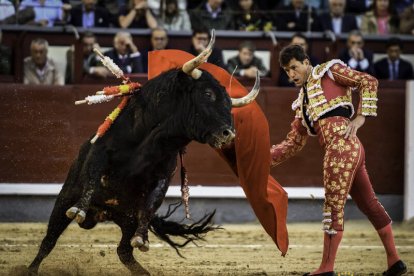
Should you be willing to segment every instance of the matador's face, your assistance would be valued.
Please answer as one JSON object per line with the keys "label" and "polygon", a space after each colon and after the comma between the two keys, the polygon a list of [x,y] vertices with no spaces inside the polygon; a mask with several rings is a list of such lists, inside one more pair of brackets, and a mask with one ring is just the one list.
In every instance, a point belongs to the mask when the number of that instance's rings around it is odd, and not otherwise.
{"label": "matador's face", "polygon": [[292,58],[289,63],[285,66],[283,66],[283,68],[286,72],[290,80],[291,81],[298,87],[303,86],[307,80],[311,67],[308,59],[306,59],[302,62],[299,61],[294,58]]}

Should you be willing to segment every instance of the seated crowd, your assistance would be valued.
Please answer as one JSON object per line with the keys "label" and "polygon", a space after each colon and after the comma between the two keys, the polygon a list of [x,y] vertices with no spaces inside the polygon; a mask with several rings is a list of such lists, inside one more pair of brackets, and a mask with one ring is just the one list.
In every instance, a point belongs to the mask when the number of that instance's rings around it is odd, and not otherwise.
{"label": "seated crowd", "polygon": [[[181,49],[197,56],[208,44],[211,29],[222,30],[257,31],[286,31],[295,32],[290,43],[301,45],[308,53],[308,39],[302,32],[309,30],[319,32],[330,32],[335,35],[348,34],[347,47],[337,57],[346,63],[352,68],[372,74],[380,79],[413,79],[413,71],[411,63],[400,57],[403,49],[403,42],[396,37],[391,37],[383,50],[388,56],[374,63],[373,53],[364,47],[364,34],[387,35],[400,34],[414,34],[414,0],[397,1],[385,0],[362,1],[340,0],[306,1],[302,0],[205,0],[201,1],[197,0],[83,0],[77,3],[66,0],[23,0],[18,7],[9,0],[0,0],[0,24],[30,24],[47,27],[67,24],[83,28],[100,27],[113,27],[125,29],[116,33],[113,40],[113,48],[105,52],[126,74],[147,72],[147,51],[168,49],[168,31],[192,31],[191,43]],[[74,48],[70,48],[67,53],[66,72],[59,72],[52,59],[47,56],[48,44],[46,40],[40,38],[32,41],[30,48],[31,56],[24,59],[24,83],[39,84],[56,84],[71,83],[73,79]],[[254,77],[257,71],[264,77],[269,75],[269,70],[255,53],[257,47],[250,41],[244,41],[239,45],[238,54],[225,61],[222,50],[216,47],[208,61],[217,65],[240,77]],[[82,33],[84,74],[104,78],[110,75],[106,68],[101,64],[92,49],[99,46],[95,35],[88,30]],[[151,29],[151,49],[142,49],[135,44],[128,29]],[[11,50],[1,44],[1,30],[0,33],[0,74],[11,74],[11,65]],[[283,87],[291,85],[285,73],[281,72],[277,83]],[[313,65],[323,62],[310,55],[310,60]],[[322,12],[315,12],[322,8]]]}

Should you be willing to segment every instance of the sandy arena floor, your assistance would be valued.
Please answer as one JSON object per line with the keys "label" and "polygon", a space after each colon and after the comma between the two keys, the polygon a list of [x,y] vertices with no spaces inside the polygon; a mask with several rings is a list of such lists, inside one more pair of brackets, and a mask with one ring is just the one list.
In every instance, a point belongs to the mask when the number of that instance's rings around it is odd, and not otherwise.
{"label": "sandy arena floor", "polygon": [[[289,224],[290,246],[287,256],[283,258],[270,239],[259,225],[224,225],[225,229],[209,234],[206,241],[198,247],[191,245],[181,251],[186,259],[178,257],[173,249],[153,236],[150,237],[151,249],[146,254],[135,250],[135,256],[145,268],[155,275],[300,275],[318,267],[322,249],[322,233],[319,222],[318,223]],[[46,258],[40,268],[40,275],[57,275],[61,276],[78,275],[129,275],[128,270],[121,264],[116,254],[116,247],[120,237],[119,228],[113,224],[101,224],[91,230],[84,230],[72,223],[58,241],[57,245],[50,255]],[[376,233],[367,221],[355,221],[346,223],[346,230],[337,259],[336,272],[340,275],[380,275],[386,267],[385,254]],[[46,229],[46,223],[2,223],[0,227],[0,275],[24,275],[24,266],[28,266],[35,256]],[[412,224],[394,225],[396,242],[401,257],[411,269],[407,275],[414,275],[414,228]]]}

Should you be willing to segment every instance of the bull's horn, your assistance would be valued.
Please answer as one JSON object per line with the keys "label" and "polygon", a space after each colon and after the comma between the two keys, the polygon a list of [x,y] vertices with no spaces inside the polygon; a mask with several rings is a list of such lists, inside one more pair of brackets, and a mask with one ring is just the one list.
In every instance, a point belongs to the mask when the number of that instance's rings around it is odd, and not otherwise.
{"label": "bull's horn", "polygon": [[214,46],[215,40],[215,30],[213,29],[211,33],[211,39],[208,45],[198,56],[187,62],[183,65],[182,69],[186,74],[190,75],[195,79],[197,79],[201,77],[202,71],[196,68],[198,67],[207,60],[210,55],[211,55],[213,46]]}
{"label": "bull's horn", "polygon": [[260,81],[259,72],[257,69],[256,76],[256,80],[254,86],[250,92],[245,96],[241,98],[231,98],[233,108],[234,107],[241,107],[246,105],[250,103],[255,99],[258,94],[260,90]]}

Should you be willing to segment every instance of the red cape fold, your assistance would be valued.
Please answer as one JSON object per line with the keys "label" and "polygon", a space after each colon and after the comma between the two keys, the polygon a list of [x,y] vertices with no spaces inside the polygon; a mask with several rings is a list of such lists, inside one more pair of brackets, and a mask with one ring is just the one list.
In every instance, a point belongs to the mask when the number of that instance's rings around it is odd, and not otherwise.
{"label": "red cape fold", "polygon": [[[260,222],[284,256],[288,249],[288,234],[286,226],[286,222],[288,201],[287,194],[281,186],[270,174],[270,139],[268,121],[257,103],[254,102],[246,106],[232,109],[236,134],[234,144],[229,148],[216,150],[219,154],[229,165],[237,176],[249,202]],[[191,54],[178,50],[161,50],[148,52],[148,79],[151,79],[170,69],[181,68],[184,63],[194,58]],[[244,96],[249,92],[234,77],[229,88],[231,76],[227,71],[215,65],[208,63],[204,63],[199,68],[207,71],[224,86],[231,97],[236,98]]]}

